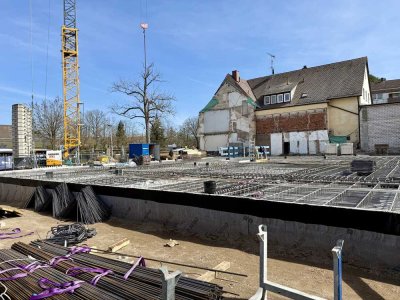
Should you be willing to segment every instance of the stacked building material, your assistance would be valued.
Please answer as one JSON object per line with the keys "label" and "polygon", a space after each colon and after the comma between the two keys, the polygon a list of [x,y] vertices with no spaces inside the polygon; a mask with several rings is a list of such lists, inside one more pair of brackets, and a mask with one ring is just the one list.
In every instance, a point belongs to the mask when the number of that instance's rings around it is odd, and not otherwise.
{"label": "stacked building material", "polygon": [[29,299],[33,300],[51,297],[51,299],[105,299],[116,300],[121,298],[100,288],[83,281],[78,280],[42,263],[14,250],[2,249],[0,252],[0,281],[2,285],[2,299],[24,300]]}
{"label": "stacked building material", "polygon": [[102,222],[108,219],[111,214],[111,210],[99,197],[98,198],[90,185],[83,188],[78,192],[72,193],[66,183],[62,183],[54,189],[47,190],[42,186],[36,187],[29,199],[23,206],[23,208],[34,208],[36,212],[51,211],[54,217],[60,219],[67,219],[80,221],[81,223],[88,224],[92,224],[98,222]]}
{"label": "stacked building material", "polygon": [[76,213],[76,200],[72,193],[70,191],[66,183],[62,183],[56,187],[55,191],[53,194],[52,202],[53,204],[52,209],[53,207],[53,217],[58,218],[66,218],[71,217],[71,216],[75,211]]}
{"label": "stacked building material", "polygon": [[[160,299],[162,288],[162,280],[160,271],[143,266],[126,263],[87,253],[91,249],[86,247],[76,247],[70,249],[50,243],[37,241],[30,245],[19,242],[12,245],[12,250],[16,251],[28,257],[34,257],[37,261],[46,262],[46,267],[42,268],[47,272],[51,272],[68,274],[73,276],[74,280],[83,281],[87,284],[93,285],[97,288],[103,290],[105,294],[111,294],[118,299],[141,299],[145,300]],[[176,300],[183,300],[222,299],[222,288],[218,285],[197,280],[186,277],[181,277],[176,287]],[[7,288],[12,289],[14,284],[17,280],[3,281]],[[85,299],[104,299],[93,296]],[[29,277],[33,272],[36,276],[36,270],[25,277]],[[60,281],[66,282],[65,277]],[[0,277],[5,274],[0,274]]]}
{"label": "stacked building material", "polygon": [[45,188],[41,186],[38,186],[35,191],[33,196],[34,198],[34,209],[36,212],[40,212],[48,210],[50,207],[52,202],[51,197],[47,192]]}
{"label": "stacked building material", "polygon": [[111,211],[109,207],[102,201],[96,195],[93,190],[91,186],[87,186],[80,191],[77,195],[77,202],[79,215],[79,219],[85,224],[92,224],[97,222],[101,222],[108,219]]}
{"label": "stacked building material", "polygon": [[88,228],[82,224],[78,223],[67,225],[59,225],[51,228],[50,232],[49,232],[46,240],[44,241],[50,242],[55,244],[71,246],[82,242],[96,235],[97,231],[93,228]]}

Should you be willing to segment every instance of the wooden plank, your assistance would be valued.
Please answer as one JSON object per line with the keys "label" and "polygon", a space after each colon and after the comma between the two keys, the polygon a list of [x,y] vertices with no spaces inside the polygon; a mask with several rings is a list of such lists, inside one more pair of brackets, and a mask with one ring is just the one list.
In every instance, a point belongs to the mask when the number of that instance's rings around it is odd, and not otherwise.
{"label": "wooden plank", "polygon": [[[207,271],[196,279],[209,282],[216,278],[216,272],[211,271]],[[213,268],[220,271],[225,271],[229,269],[230,267],[230,262],[224,261]]]}
{"label": "wooden plank", "polygon": [[109,251],[111,252],[115,252],[121,249],[129,244],[130,244],[130,240],[129,240],[126,238],[123,239],[115,243],[108,248]]}

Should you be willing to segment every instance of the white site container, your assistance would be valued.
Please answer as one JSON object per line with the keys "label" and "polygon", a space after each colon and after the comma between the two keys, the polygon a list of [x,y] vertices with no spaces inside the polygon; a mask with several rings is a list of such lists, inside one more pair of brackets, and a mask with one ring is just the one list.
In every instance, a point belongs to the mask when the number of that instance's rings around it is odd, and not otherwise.
{"label": "white site container", "polygon": [[330,143],[326,145],[325,155],[326,154],[333,155],[337,155],[338,153],[338,146],[339,145]]}
{"label": "white site container", "polygon": [[344,143],[340,145],[340,151],[341,155],[352,155],[354,154],[354,150],[353,143]]}

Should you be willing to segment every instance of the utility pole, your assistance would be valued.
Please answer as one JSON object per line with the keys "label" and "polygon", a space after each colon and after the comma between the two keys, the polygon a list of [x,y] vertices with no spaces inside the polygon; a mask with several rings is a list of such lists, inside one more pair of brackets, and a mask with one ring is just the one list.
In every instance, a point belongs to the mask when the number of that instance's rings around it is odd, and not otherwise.
{"label": "utility pole", "polygon": [[113,147],[112,134],[113,136],[112,124],[107,124],[107,125],[110,129],[110,142],[111,156],[113,159]]}

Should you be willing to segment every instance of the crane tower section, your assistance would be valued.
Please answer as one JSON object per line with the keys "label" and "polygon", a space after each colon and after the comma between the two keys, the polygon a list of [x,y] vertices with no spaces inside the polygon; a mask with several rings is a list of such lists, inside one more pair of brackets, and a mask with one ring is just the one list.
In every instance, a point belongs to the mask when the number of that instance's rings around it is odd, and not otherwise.
{"label": "crane tower section", "polygon": [[79,71],[78,54],[78,31],[76,27],[76,0],[64,0],[64,23],[62,27],[62,60],[63,82],[64,117],[64,157],[68,157],[70,152],[72,152],[80,146],[80,103]]}

